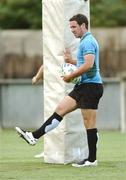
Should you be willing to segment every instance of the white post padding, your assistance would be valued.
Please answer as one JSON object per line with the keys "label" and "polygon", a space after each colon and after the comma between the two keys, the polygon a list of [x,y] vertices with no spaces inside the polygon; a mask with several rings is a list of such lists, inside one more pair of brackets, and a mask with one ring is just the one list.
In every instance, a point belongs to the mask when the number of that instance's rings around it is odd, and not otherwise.
{"label": "white post padding", "polygon": [[[59,72],[61,63],[64,63],[63,52],[66,47],[72,51],[72,56],[76,57],[76,51],[78,44],[78,40],[74,38],[69,28],[69,19],[74,15],[78,13],[83,13],[89,17],[89,1],[79,0],[42,0],[43,6],[43,49],[44,71],[44,120],[47,120],[54,111],[59,102],[63,99],[66,94],[72,90],[73,85],[66,85],[61,78]],[[65,164],[79,161],[87,157],[88,153],[87,140],[86,133],[83,124],[82,118],[79,110],[71,113],[65,116],[64,118],[57,128],[52,131],[48,133],[44,136],[44,161],[48,163],[58,163]]]}
{"label": "white post padding", "polygon": [[121,120],[120,125],[121,131],[122,133],[126,132],[126,82],[122,77],[120,84],[120,102],[121,116]]}

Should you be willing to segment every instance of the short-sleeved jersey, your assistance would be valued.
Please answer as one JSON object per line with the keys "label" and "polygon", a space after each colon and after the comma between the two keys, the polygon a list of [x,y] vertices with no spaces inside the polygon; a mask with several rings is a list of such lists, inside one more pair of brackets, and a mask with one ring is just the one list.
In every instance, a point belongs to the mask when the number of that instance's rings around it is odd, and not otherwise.
{"label": "short-sleeved jersey", "polygon": [[98,43],[95,38],[94,38],[90,32],[86,32],[82,38],[81,38],[78,50],[77,57],[77,67],[80,67],[85,62],[84,57],[86,54],[94,54],[95,58],[94,60],[94,64],[92,68],[88,71],[86,73],[82,74],[82,78],[81,83],[102,83],[102,82],[99,70],[99,47]]}

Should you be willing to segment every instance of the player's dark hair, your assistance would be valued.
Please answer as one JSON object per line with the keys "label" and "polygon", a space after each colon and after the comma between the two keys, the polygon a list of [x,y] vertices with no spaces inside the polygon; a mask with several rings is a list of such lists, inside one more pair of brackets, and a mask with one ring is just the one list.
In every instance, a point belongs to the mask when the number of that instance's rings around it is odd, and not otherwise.
{"label": "player's dark hair", "polygon": [[86,29],[88,29],[88,20],[86,16],[82,14],[76,14],[78,15],[74,15],[71,19],[70,17],[69,21],[75,21],[80,25],[82,25],[84,22],[85,24]]}

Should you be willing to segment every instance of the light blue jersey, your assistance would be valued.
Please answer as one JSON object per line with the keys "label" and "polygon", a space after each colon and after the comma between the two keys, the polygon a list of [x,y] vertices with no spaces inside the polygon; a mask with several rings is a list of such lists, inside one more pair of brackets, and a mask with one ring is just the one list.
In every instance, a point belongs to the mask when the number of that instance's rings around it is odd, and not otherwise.
{"label": "light blue jersey", "polygon": [[99,70],[99,47],[98,43],[95,38],[94,38],[90,32],[86,32],[82,38],[81,37],[80,44],[78,49],[77,58],[77,67],[80,67],[83,63],[84,65],[85,60],[84,59],[84,55],[89,54],[94,54],[95,56],[94,64],[92,68],[88,71],[86,73],[82,74],[82,78],[81,83],[102,83],[102,82]]}

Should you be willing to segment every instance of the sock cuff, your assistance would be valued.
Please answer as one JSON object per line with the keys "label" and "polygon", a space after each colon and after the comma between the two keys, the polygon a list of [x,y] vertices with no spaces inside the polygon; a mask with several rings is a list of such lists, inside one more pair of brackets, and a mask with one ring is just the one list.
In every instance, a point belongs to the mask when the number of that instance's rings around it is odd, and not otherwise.
{"label": "sock cuff", "polygon": [[97,128],[92,128],[94,129],[86,129],[87,133],[97,133],[98,132]]}
{"label": "sock cuff", "polygon": [[62,117],[58,114],[55,112],[54,111],[53,115],[59,122],[64,118]]}

